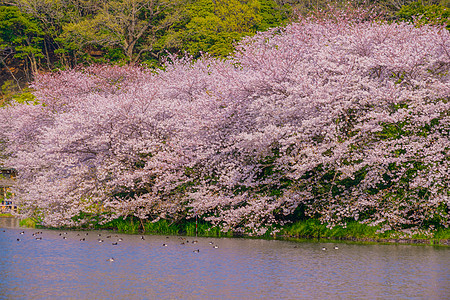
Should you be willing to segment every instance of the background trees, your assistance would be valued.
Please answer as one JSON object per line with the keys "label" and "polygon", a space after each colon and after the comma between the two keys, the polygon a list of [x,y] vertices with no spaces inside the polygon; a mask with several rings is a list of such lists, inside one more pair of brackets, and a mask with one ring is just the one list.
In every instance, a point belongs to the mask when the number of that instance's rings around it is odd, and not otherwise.
{"label": "background trees", "polygon": [[137,62],[144,51],[152,51],[154,45],[158,38],[158,32],[163,31],[173,25],[178,19],[174,17],[177,13],[176,10],[183,6],[186,1],[147,0],[128,0],[126,1],[108,1],[99,5],[97,14],[91,18],[87,18],[79,22],[70,23],[63,27],[65,33],[61,36],[66,40],[72,43],[78,43],[78,47],[81,48],[86,45],[102,46],[107,48],[117,46],[122,50],[129,63],[133,64]]}
{"label": "background trees", "polygon": [[[81,64],[87,65],[93,63],[129,64],[142,63],[154,67],[160,67],[169,53],[182,55],[186,52],[198,58],[201,52],[224,57],[232,53],[236,43],[246,36],[291,22],[299,15],[306,15],[316,11],[329,9],[330,1],[318,0],[256,0],[222,1],[203,0],[199,1],[187,0],[168,1],[164,0],[116,0],[112,1],[90,0],[58,0],[53,1],[31,0],[0,1],[5,10],[12,11],[13,7],[19,8],[18,14],[23,18],[21,27],[14,31],[15,47],[2,48],[2,73],[0,77],[0,85],[11,79],[4,87],[3,96],[20,90],[32,80],[34,72],[71,68]],[[444,0],[416,1],[382,0],[384,1],[351,1],[354,7],[375,7],[388,20],[412,20],[412,16],[426,15],[421,21],[445,22],[447,13],[445,9],[450,3]],[[349,5],[347,1],[332,1],[339,6]],[[27,27],[27,33],[23,32],[22,26]],[[10,49],[16,49],[20,51],[12,53]],[[4,31],[3,35],[12,35]],[[7,24],[5,19],[3,29]]]}
{"label": "background trees", "polygon": [[0,50],[1,56],[0,58],[2,63],[14,79],[17,80],[6,62],[8,56],[13,56],[14,58],[23,59],[26,65],[26,69],[31,70],[31,74],[37,74],[38,70],[38,59],[44,57],[42,50],[43,32],[38,23],[27,15],[20,12],[20,10],[16,7],[0,6]]}
{"label": "background trees", "polygon": [[409,21],[413,21],[420,25],[426,24],[445,25],[447,26],[447,29],[450,29],[450,8],[440,5],[433,4],[425,5],[421,2],[414,2],[407,5],[402,6],[396,15],[402,20]]}
{"label": "background trees", "polygon": [[280,25],[288,18],[287,9],[282,7],[271,1],[262,1],[258,0],[244,1],[219,1],[206,0],[202,1],[194,1],[187,7],[186,14],[189,19],[184,28],[180,28],[175,34],[180,38],[183,46],[179,49],[184,50],[197,57],[202,52],[225,57],[232,52],[235,43],[245,36],[252,35],[259,31],[264,31],[271,27],[275,27]]}
{"label": "background trees", "polygon": [[[4,5],[4,11],[12,11],[24,18],[21,22],[28,22],[28,36],[33,25],[34,41],[29,41],[27,50],[30,57],[30,72],[25,71],[26,80],[30,81],[33,73],[38,69],[45,70],[73,67],[79,64],[96,62],[109,63],[127,62],[131,64],[142,62],[152,65],[160,65],[163,58],[168,52],[182,54],[186,51],[197,57],[201,51],[223,56],[229,55],[233,48],[233,44],[244,36],[282,24],[288,17],[288,8],[280,6],[271,0],[230,1],[201,1],[179,0],[175,1],[157,0],[126,0],[104,1],[94,0],[90,1],[72,0],[45,1],[37,0],[13,0]],[[24,32],[14,32],[14,36],[24,36]],[[14,66],[19,63],[13,60]]]}

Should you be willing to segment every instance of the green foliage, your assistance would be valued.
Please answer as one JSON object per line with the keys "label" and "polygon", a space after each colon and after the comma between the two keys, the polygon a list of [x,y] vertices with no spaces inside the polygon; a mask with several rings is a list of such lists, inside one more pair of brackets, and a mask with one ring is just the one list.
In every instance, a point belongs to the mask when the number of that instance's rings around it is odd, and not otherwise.
{"label": "green foliage", "polygon": [[163,219],[156,222],[152,222],[148,221],[144,224],[144,232],[147,233],[160,234],[171,235],[175,235],[179,234],[180,229],[178,225],[178,224],[173,223],[169,223],[167,220]]}
{"label": "green foliage", "polygon": [[234,44],[241,39],[246,36],[252,35],[259,31],[267,30],[269,28],[279,26],[287,22],[289,10],[287,6],[278,5],[276,1],[270,0],[248,0],[244,1],[232,0],[201,0],[193,1],[183,10],[183,16],[178,23],[167,32],[162,38],[159,47],[164,47],[182,53],[186,51],[197,58],[201,53],[208,53],[212,55],[224,57],[233,52]]}
{"label": "green foliage", "polygon": [[178,235],[198,236],[219,237],[227,236],[228,237],[234,236],[232,232],[222,232],[219,227],[210,225],[210,223],[200,220],[197,223],[192,220],[182,220],[178,222],[171,222],[165,219],[161,219],[155,222],[147,220],[140,220],[135,217],[129,216],[126,218],[119,218],[102,225],[97,224],[92,228],[103,229],[118,230],[118,232],[135,234],[143,232],[147,234]]}
{"label": "green foliage", "polygon": [[450,228],[439,228],[435,233],[433,236],[434,239],[439,240],[446,239],[450,239]]}
{"label": "green foliage", "polygon": [[206,52],[213,55],[224,56],[228,55],[233,49],[233,43],[246,35],[252,34],[255,30],[254,26],[260,19],[257,13],[259,7],[257,1],[249,1],[249,3],[242,3],[236,0],[230,2],[224,1],[200,0],[202,1],[196,1],[188,8],[190,19],[186,26],[186,34],[183,35],[185,51],[197,56],[201,52]]}
{"label": "green foliage", "polygon": [[34,105],[38,105],[39,103],[35,96],[30,90],[27,89],[13,96],[13,99],[18,103],[25,103]]}
{"label": "green foliage", "polygon": [[29,218],[24,219],[19,221],[19,226],[22,227],[32,228],[36,228],[36,223],[33,219]]}
{"label": "green foliage", "polygon": [[9,6],[0,6],[0,51],[13,51],[15,58],[23,59],[28,58],[33,66],[36,64],[36,58],[40,58],[44,57],[42,48],[42,44],[44,32],[42,30],[39,23],[30,16],[21,12],[17,7]]}
{"label": "green foliage", "polygon": [[209,223],[201,220],[199,220],[196,222],[192,220],[188,220],[190,221],[185,221],[183,224],[183,229],[182,233],[183,233],[189,236],[194,236],[199,235],[197,236],[216,237],[232,237],[233,233],[230,231],[226,232],[222,232],[218,226],[213,226]]}
{"label": "green foliage", "polygon": [[128,216],[127,218],[118,218],[111,221],[102,225],[96,223],[93,228],[102,229],[111,229],[118,230],[118,232],[125,233],[135,234],[140,232],[140,229],[141,225],[140,220],[132,216]]}
{"label": "green foliage", "polygon": [[14,95],[18,93],[20,91],[16,83],[12,80],[6,80],[1,87],[1,94],[0,107],[6,106],[8,104],[13,100]]}
{"label": "green foliage", "polygon": [[305,237],[314,238],[323,237],[326,230],[327,230],[326,225],[320,223],[320,221],[315,219],[308,219],[308,220],[297,222],[285,227],[282,231],[284,235],[300,237]]}
{"label": "green foliage", "polygon": [[340,239],[347,240],[349,239],[370,240],[408,238],[419,239],[428,239],[432,238],[439,239],[445,239],[449,237],[450,230],[442,228],[436,231],[437,232],[433,235],[428,234],[426,230],[417,233],[410,236],[401,231],[397,231],[391,230],[383,232],[380,232],[381,225],[371,226],[354,221],[347,222],[346,225],[330,227],[316,219],[307,219],[309,220],[299,221],[286,226],[282,229],[281,233],[286,236],[304,238],[326,238],[339,240]]}
{"label": "green foliage", "polygon": [[289,17],[293,11],[292,7],[287,4],[282,4],[278,1],[268,0],[259,0],[260,4],[260,9],[259,13],[260,17],[260,22],[256,26],[256,31],[265,31],[269,29],[285,25],[288,23]]}
{"label": "green foliage", "polygon": [[419,25],[430,24],[434,24],[445,25],[450,31],[450,9],[441,5],[437,4],[429,5],[424,5],[422,1],[417,1],[407,5],[405,5],[396,13],[400,20],[407,21],[415,21]]}

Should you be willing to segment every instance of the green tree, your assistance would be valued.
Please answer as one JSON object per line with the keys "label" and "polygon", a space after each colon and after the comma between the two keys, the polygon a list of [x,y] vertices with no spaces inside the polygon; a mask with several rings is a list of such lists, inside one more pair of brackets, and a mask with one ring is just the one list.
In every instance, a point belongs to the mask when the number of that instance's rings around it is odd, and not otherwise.
{"label": "green tree", "polygon": [[289,9],[288,6],[278,5],[275,1],[269,0],[199,0],[197,1],[191,1],[190,5],[186,6],[183,15],[182,22],[178,23],[176,27],[166,33],[160,42],[159,47],[171,49],[173,51],[188,52],[197,58],[202,51],[217,56],[228,56],[233,50],[233,44],[245,36],[252,35],[258,31],[266,30],[271,27],[275,27],[287,22]]}
{"label": "green tree", "polygon": [[396,13],[400,20],[409,21],[415,21],[418,25],[427,24],[433,24],[446,25],[447,29],[450,29],[450,9],[441,5],[436,4],[426,5],[423,4],[422,1],[417,1],[407,5],[405,5]]}
{"label": "green tree", "polygon": [[168,28],[174,22],[173,17],[173,13],[181,4],[183,0],[115,0],[103,2],[99,8],[98,13],[90,18],[86,18],[79,22],[68,23],[64,27],[64,33],[61,37],[73,48],[82,48],[88,45],[95,45],[107,47],[119,47],[127,58],[130,64],[136,63],[144,52],[152,51],[153,46],[158,38],[158,31]]}
{"label": "green tree", "polygon": [[9,69],[5,62],[6,56],[11,54],[16,58],[23,59],[27,61],[32,74],[36,74],[38,70],[38,59],[44,57],[42,49],[43,34],[44,34],[38,22],[32,19],[32,17],[21,12],[17,7],[11,6],[0,6],[0,50],[2,63]]}

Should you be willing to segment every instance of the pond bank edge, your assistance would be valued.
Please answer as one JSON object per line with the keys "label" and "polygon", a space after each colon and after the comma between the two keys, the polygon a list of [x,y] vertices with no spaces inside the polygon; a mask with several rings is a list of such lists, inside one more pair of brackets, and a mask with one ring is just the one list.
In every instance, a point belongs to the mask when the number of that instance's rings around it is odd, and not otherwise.
{"label": "pond bank edge", "polygon": [[404,238],[400,239],[396,238],[371,238],[349,237],[339,238],[323,237],[317,238],[309,236],[300,236],[284,235],[275,236],[276,239],[289,240],[293,241],[300,240],[307,240],[311,241],[316,240],[322,242],[347,242],[358,243],[381,244],[394,244],[417,245],[440,246],[450,247],[450,239],[418,239],[410,238],[406,239]]}
{"label": "pond bank edge", "polygon": [[[256,236],[243,233],[229,232],[220,232],[217,227],[212,227],[202,223],[198,226],[200,230],[195,234],[192,229],[193,224],[189,223],[185,224],[184,228],[177,227],[172,229],[173,224],[165,224],[165,226],[158,226],[152,230],[146,230],[139,229],[134,226],[129,227],[113,226],[97,226],[90,228],[57,228],[40,226],[30,219],[20,220],[20,227],[49,229],[58,230],[109,230],[127,234],[162,235],[175,235],[188,236],[211,237],[219,238],[222,237],[248,238],[253,239],[272,239],[298,241],[341,242],[381,244],[399,244],[439,246],[450,247],[450,238],[439,238],[435,237],[423,238],[419,238],[413,237],[409,238],[387,237],[375,237],[373,232],[366,231],[362,234],[358,233],[359,236],[352,236],[351,232],[346,232],[344,236],[333,236],[331,228],[323,230],[323,223],[320,229],[316,228],[314,234],[309,233],[288,233],[292,227],[288,226],[282,228],[276,233],[267,234],[260,236]],[[308,225],[317,221],[313,219],[305,221],[291,224],[291,226],[300,225]],[[446,229],[447,235],[450,233],[450,229]],[[191,230],[185,230],[190,226]],[[3,217],[14,217],[11,215]],[[393,232],[393,234],[398,234],[398,232]],[[367,236],[360,236],[365,234]]]}

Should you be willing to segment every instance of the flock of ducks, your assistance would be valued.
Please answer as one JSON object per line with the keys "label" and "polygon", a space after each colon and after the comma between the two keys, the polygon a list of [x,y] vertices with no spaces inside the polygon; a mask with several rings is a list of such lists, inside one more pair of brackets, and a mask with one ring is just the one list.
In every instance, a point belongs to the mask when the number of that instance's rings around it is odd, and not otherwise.
{"label": "flock of ducks", "polygon": [[[101,233],[97,233],[97,243],[103,243],[107,239],[111,239],[111,244],[115,246],[122,242],[123,238],[116,235],[107,235],[103,238]],[[181,239],[180,245],[190,244],[197,244],[199,240],[192,240],[191,242],[185,238],[179,237],[180,241]],[[86,241],[86,237],[90,234],[87,232],[83,234],[78,233],[76,236],[80,241]],[[37,240],[42,240],[42,236],[43,232],[41,231],[32,233],[32,236]],[[63,240],[67,240],[67,232],[63,232],[58,234]],[[208,242],[211,246],[212,244],[212,248],[217,249],[220,247],[212,242]],[[108,262],[113,262],[116,260],[112,257],[107,259]],[[194,249],[192,253],[199,253],[201,249]],[[18,233],[23,236],[26,232],[22,231]],[[163,242],[162,247],[166,247],[169,245]],[[145,238],[142,234],[140,237],[141,240],[145,240]],[[17,241],[21,241],[21,239],[17,237]],[[2,231],[5,232],[5,230]],[[166,237],[168,239],[170,238]]]}
{"label": "flock of ducks", "polygon": [[[106,235],[104,238],[112,240],[111,245],[117,245],[124,240],[120,237],[118,235],[114,235],[115,241],[113,241],[113,235]],[[190,244],[197,244],[199,240],[192,240],[191,242],[185,238],[179,237],[181,241],[180,245]],[[35,237],[35,240],[42,240],[42,236],[43,232],[41,231],[32,233],[32,236]],[[80,241],[86,241],[86,237],[90,234],[87,231],[82,238],[80,233],[76,234]],[[97,241],[102,244],[105,240],[102,237],[102,233],[97,233]],[[62,232],[64,233],[59,233],[63,240],[67,240],[67,232]],[[219,245],[215,245],[212,241],[208,243],[215,249],[219,249]],[[113,262],[116,260],[112,257],[105,260],[108,262]],[[194,249],[192,253],[199,253],[201,249]],[[23,236],[26,231],[22,231],[18,233]],[[141,235],[140,239],[145,241],[145,236]],[[334,246],[333,249],[338,251],[339,247],[338,246]],[[162,247],[166,247],[169,245],[163,242]],[[325,251],[329,250],[325,247],[322,247],[321,250]],[[17,241],[21,241],[21,239],[17,237]],[[297,246],[293,247],[297,249]],[[170,237],[165,237],[168,239]],[[5,230],[2,231],[5,232]]]}

